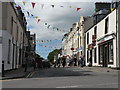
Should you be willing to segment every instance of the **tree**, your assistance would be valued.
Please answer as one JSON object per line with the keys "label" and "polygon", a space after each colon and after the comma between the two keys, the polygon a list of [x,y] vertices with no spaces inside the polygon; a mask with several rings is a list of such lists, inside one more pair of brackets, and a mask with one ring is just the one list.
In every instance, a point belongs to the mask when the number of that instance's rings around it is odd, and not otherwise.
{"label": "tree", "polygon": [[54,63],[54,57],[56,54],[60,54],[61,52],[61,50],[60,49],[57,49],[53,50],[53,51],[49,53],[48,57],[47,57],[50,62],[53,63]]}

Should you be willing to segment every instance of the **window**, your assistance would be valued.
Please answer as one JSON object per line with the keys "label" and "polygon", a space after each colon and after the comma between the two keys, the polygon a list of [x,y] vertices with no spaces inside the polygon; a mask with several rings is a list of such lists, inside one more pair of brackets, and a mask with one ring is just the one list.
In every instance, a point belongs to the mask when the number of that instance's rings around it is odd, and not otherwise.
{"label": "window", "polygon": [[87,44],[89,44],[89,31],[87,34]]}
{"label": "window", "polygon": [[108,32],[109,20],[107,19],[109,18],[105,19],[105,34],[109,33]]}
{"label": "window", "polygon": [[94,35],[98,36],[97,35],[97,25],[94,29]]}
{"label": "window", "polygon": [[11,17],[11,35],[13,32],[13,17]]}
{"label": "window", "polygon": [[9,40],[8,43],[8,64],[10,64],[10,56],[11,44],[11,40]]}
{"label": "window", "polygon": [[97,63],[96,56],[96,47],[94,50],[94,63]]}
{"label": "window", "polygon": [[102,64],[103,62],[103,45],[99,46],[99,64]]}
{"label": "window", "polygon": [[109,45],[109,57],[108,62],[109,64],[113,64],[113,42],[110,42]]}
{"label": "window", "polygon": [[87,50],[87,64],[89,61],[89,50]]}

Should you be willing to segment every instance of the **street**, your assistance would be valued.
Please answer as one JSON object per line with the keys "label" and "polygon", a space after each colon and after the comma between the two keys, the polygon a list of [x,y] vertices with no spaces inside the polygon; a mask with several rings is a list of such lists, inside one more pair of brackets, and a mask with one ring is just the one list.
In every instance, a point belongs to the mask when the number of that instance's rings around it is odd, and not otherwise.
{"label": "street", "polygon": [[118,88],[118,73],[100,72],[93,71],[89,70],[85,70],[79,67],[68,67],[64,68],[60,67],[62,68],[51,68],[47,69],[37,70],[29,74],[26,78],[16,79],[3,80],[2,84],[3,88]]}

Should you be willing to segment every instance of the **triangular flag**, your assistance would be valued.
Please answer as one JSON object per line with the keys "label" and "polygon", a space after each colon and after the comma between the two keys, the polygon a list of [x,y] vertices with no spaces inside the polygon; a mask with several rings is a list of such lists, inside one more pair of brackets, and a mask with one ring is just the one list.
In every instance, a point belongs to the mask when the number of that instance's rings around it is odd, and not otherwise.
{"label": "triangular flag", "polygon": [[24,0],[23,2],[24,6],[26,3]]}
{"label": "triangular flag", "polygon": [[20,10],[22,8],[18,5],[17,9]]}
{"label": "triangular flag", "polygon": [[77,12],[78,11],[82,8],[77,8]]}
{"label": "triangular flag", "polygon": [[36,3],[33,3],[32,1],[32,7],[34,8]]}
{"label": "triangular flag", "polygon": [[63,7],[65,6],[61,6],[59,7]]}
{"label": "triangular flag", "polygon": [[31,16],[34,16],[32,13]]}
{"label": "triangular flag", "polygon": [[44,6],[44,4],[41,4],[42,9]]}
{"label": "triangular flag", "polygon": [[13,5],[16,5],[15,1],[14,3],[13,1]]}
{"label": "triangular flag", "polygon": [[38,16],[34,17],[37,19],[38,19]]}
{"label": "triangular flag", "polygon": [[72,6],[67,6],[70,8],[72,8]]}
{"label": "triangular flag", "polygon": [[41,19],[38,19],[38,23],[40,20]]}
{"label": "triangular flag", "polygon": [[54,5],[50,5],[52,6],[53,9],[54,7]]}
{"label": "triangular flag", "polygon": [[47,28],[50,28],[50,26],[49,24]]}
{"label": "triangular flag", "polygon": [[29,12],[27,11],[28,16],[30,16]]}

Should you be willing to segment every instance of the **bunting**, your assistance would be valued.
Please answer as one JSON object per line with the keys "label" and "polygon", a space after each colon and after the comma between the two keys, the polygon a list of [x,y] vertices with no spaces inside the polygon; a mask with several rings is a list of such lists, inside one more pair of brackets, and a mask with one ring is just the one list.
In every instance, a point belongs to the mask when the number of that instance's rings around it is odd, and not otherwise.
{"label": "bunting", "polygon": [[31,3],[33,8],[34,8],[36,3],[33,2]]}
{"label": "bunting", "polygon": [[23,5],[26,5],[26,3],[27,2],[23,1]]}
{"label": "bunting", "polygon": [[78,8],[76,10],[78,11],[82,8]]}
{"label": "bunting", "polygon": [[44,4],[41,4],[41,8],[45,7],[44,6]]}
{"label": "bunting", "polygon": [[53,9],[54,7],[54,5],[50,5],[52,6]]}
{"label": "bunting", "polygon": [[38,19],[38,24],[40,21],[40,19]]}

